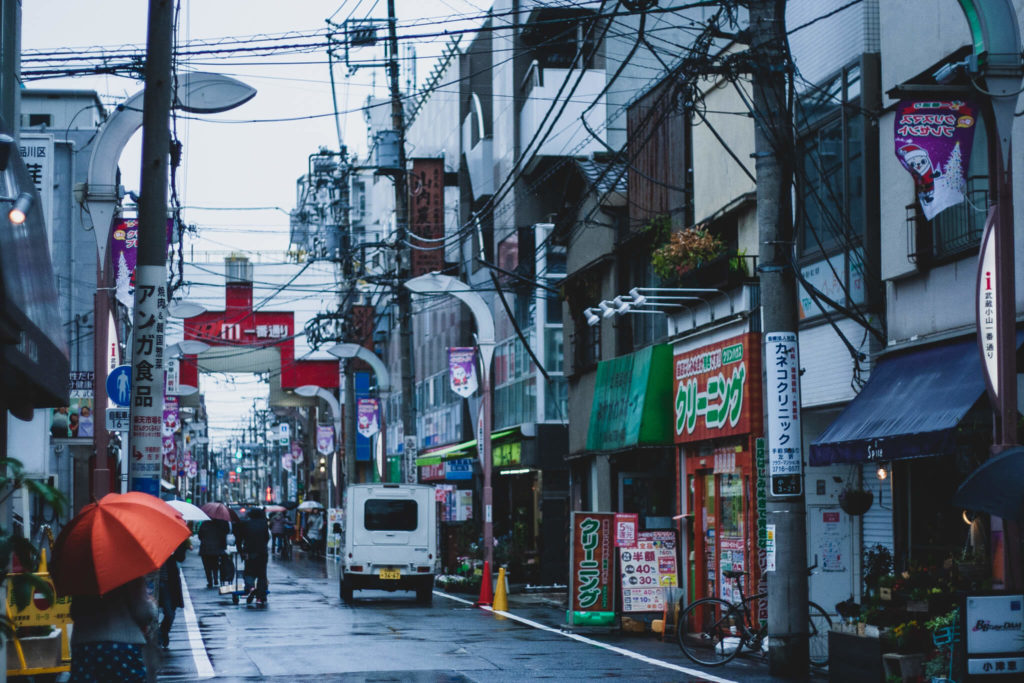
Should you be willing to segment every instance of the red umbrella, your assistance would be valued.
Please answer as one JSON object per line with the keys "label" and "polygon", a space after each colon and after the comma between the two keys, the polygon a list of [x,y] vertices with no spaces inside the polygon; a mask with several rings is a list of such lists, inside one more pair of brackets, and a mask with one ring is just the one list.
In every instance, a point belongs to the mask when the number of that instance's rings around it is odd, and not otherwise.
{"label": "red umbrella", "polygon": [[231,522],[238,522],[239,518],[236,512],[221,502],[209,502],[199,507],[212,519],[216,519]]}
{"label": "red umbrella", "polygon": [[97,502],[86,505],[64,528],[56,541],[51,571],[57,592],[62,595],[101,595],[136,578],[157,570],[191,533],[175,510],[162,501],[147,494],[134,492],[126,494],[109,494]]}

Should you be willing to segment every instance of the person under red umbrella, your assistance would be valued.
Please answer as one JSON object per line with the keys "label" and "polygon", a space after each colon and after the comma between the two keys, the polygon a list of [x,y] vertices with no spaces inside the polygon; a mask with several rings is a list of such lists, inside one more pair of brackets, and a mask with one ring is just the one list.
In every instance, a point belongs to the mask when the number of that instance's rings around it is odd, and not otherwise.
{"label": "person under red umbrella", "polygon": [[144,683],[148,677],[142,648],[151,637],[157,609],[148,594],[145,577],[158,569],[191,534],[179,514],[163,501],[143,493],[107,494],[98,502],[87,504],[64,528],[56,541],[51,571],[57,593],[72,596],[71,616],[73,620],[71,682],[116,681]]}

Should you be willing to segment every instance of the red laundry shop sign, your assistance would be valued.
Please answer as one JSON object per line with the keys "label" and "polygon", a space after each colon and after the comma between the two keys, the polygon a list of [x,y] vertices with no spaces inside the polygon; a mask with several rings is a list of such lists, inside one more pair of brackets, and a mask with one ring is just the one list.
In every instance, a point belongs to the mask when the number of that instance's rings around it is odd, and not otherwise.
{"label": "red laundry shop sign", "polygon": [[577,512],[572,512],[572,549],[570,582],[571,610],[578,613],[589,612],[614,612],[613,559],[614,539],[613,535],[614,513]]}
{"label": "red laundry shop sign", "polygon": [[748,333],[708,346],[674,355],[674,439],[676,444],[738,434],[745,434],[760,430],[761,397],[760,334]]}

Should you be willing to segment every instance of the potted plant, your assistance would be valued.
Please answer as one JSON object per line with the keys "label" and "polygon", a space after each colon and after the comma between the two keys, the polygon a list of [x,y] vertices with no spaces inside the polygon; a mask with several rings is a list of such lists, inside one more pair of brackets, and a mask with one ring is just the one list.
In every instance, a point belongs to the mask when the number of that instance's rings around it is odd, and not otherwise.
{"label": "potted plant", "polygon": [[841,508],[848,514],[855,516],[865,514],[873,503],[873,493],[867,490],[857,487],[848,487],[841,492],[839,496],[839,503]]}
{"label": "potted plant", "polygon": [[700,227],[693,227],[673,232],[666,243],[652,253],[652,265],[655,272],[664,282],[677,282],[683,275],[712,261],[725,254],[725,245],[719,237]]}

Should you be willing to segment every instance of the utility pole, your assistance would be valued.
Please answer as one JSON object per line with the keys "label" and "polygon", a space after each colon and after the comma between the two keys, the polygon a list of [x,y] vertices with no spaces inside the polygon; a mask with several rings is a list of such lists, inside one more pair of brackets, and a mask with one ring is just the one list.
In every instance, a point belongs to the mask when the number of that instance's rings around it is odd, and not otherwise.
{"label": "utility pole", "polygon": [[754,62],[753,97],[755,112],[755,163],[757,183],[757,215],[760,239],[760,271],[765,373],[766,434],[769,451],[769,477],[767,509],[769,535],[774,537],[775,567],[768,570],[768,632],[770,640],[769,659],[771,675],[794,679],[808,678],[808,595],[805,508],[800,421],[800,373],[797,345],[796,283],[792,263],[794,240],[790,198],[794,158],[794,148],[786,84],[789,62],[785,48],[785,4],[772,0],[754,0],[748,8]]}
{"label": "utility pole", "polygon": [[[409,279],[411,258],[408,234],[408,196],[406,172],[405,133],[403,106],[399,89],[398,46],[394,0],[388,0],[388,21],[389,43],[388,67],[392,108],[392,126],[397,134],[398,169],[394,174],[398,279],[400,283]],[[400,481],[412,471],[418,446],[415,407],[415,370],[413,366],[413,348],[411,291],[398,285],[396,294],[399,314],[402,405],[402,416],[404,443],[402,456]]]}
{"label": "utility pole", "polygon": [[[169,122],[172,90],[171,59],[173,3],[169,0],[150,0],[149,5],[143,110],[143,128],[139,212],[139,225],[134,313],[131,401],[131,454],[125,461],[131,463],[131,489],[158,496],[162,464],[162,444],[161,431],[164,391],[164,327],[167,301],[166,250],[168,172],[170,144]],[[105,322],[95,322],[98,335]]]}

